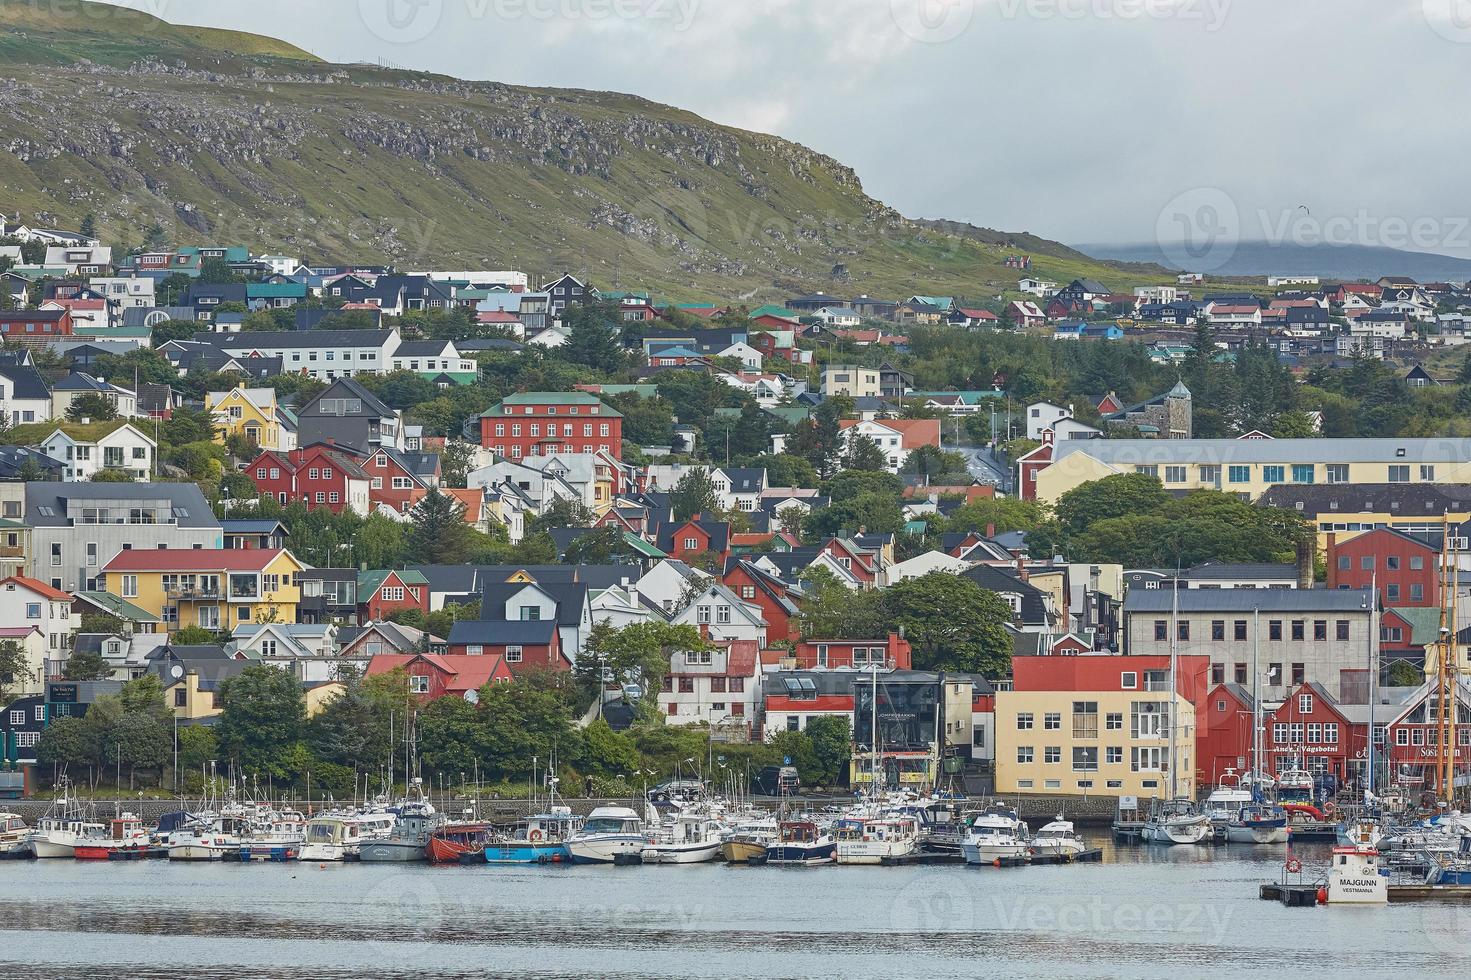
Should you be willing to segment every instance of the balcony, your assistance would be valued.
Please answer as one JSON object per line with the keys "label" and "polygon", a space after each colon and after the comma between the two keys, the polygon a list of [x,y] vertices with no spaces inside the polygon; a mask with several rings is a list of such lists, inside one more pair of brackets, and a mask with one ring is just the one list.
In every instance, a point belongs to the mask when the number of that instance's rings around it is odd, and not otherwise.
{"label": "balcony", "polygon": [[167,598],[182,601],[220,601],[224,595],[223,590],[218,586],[175,586],[164,589]]}

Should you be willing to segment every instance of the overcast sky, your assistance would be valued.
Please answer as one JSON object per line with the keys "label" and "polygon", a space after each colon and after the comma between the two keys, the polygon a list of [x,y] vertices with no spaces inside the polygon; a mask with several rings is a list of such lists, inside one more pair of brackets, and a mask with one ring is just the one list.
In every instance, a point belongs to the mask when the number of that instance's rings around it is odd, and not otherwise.
{"label": "overcast sky", "polygon": [[1323,237],[1471,255],[1465,175],[1471,144],[1463,103],[1471,84],[1471,0],[249,0],[125,0],[128,5],[183,23],[227,27],[282,37],[332,61],[371,61],[513,83],[624,91],[687,108],[723,123],[770,132],[814,147],[856,168],[869,192],[911,216],[951,218],[1073,242],[1140,242],[1235,219],[1240,238]]}

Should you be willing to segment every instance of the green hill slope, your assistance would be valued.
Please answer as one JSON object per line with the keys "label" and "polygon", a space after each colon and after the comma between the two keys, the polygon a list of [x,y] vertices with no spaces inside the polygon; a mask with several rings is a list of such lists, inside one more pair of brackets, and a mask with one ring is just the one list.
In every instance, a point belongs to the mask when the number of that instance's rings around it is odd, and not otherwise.
{"label": "green hill slope", "polygon": [[0,0],[0,183],[5,211],[73,227],[91,213],[107,243],[136,247],[156,222],[178,243],[251,243],[319,260],[392,261],[401,267],[514,268],[540,275],[576,271],[607,287],[653,287],[674,296],[765,299],[815,289],[876,295],[942,293],[981,298],[1014,288],[1019,272],[1004,265],[1008,255],[1032,254],[1034,275],[1063,280],[1089,274],[1117,288],[1164,278],[1162,271],[1110,266],[1045,239],[908,219],[865,194],[854,171],[796,143],[714,124],[693,114],[626,95],[517,87],[357,65],[328,65],[289,45],[248,35],[173,26],[134,12],[66,2],[48,14],[21,0]]}

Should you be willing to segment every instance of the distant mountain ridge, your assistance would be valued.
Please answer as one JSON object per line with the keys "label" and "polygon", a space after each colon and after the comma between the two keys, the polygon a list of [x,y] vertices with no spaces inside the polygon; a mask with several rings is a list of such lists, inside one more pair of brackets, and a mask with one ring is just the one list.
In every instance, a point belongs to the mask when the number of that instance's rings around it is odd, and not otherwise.
{"label": "distant mountain ridge", "polygon": [[[1029,274],[1062,281],[1087,275],[1120,289],[1165,277],[1163,271],[1116,268],[1039,237],[908,218],[865,194],[855,171],[825,155],[773,136],[721,126],[684,111],[628,95],[468,82],[428,73],[325,63],[286,43],[239,33],[173,26],[140,13],[89,3],[0,0],[0,208],[36,223],[73,227],[93,214],[105,243],[136,248],[155,222],[177,244],[245,244],[326,261],[392,262],[403,268],[518,268],[538,279],[567,270],[610,288],[654,288],[675,299],[751,297],[756,303],[815,290],[902,298],[918,293],[994,299]],[[1032,256],[1031,270],[1016,268],[1020,255]]]}
{"label": "distant mountain ridge", "polygon": [[[1245,277],[1277,275],[1303,275],[1346,280],[1374,280],[1387,275],[1408,276],[1420,281],[1464,281],[1471,278],[1471,260],[1438,254],[1415,252],[1379,246],[1275,244],[1263,241],[1240,242],[1226,261],[1207,271],[1215,275]],[[1180,263],[1170,260],[1167,250],[1155,243],[1141,244],[1084,244],[1075,246],[1077,250],[1094,258],[1109,261],[1152,263],[1175,269]],[[1182,267],[1179,271],[1201,271]]]}

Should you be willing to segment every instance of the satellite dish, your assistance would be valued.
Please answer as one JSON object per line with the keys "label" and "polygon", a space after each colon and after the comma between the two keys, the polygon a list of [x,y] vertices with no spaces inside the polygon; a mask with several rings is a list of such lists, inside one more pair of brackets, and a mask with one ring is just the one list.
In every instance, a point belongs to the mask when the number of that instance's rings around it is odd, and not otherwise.
{"label": "satellite dish", "polygon": [[182,678],[184,674],[184,669],[181,665],[175,664],[170,669],[171,676],[176,679]]}
{"label": "satellite dish", "polygon": [[478,691],[471,689],[465,692],[463,696],[467,702],[473,705],[478,704],[479,698]]}

